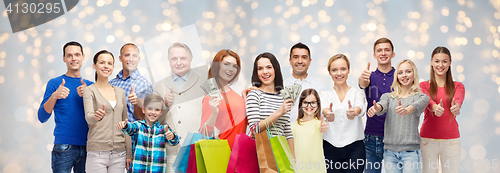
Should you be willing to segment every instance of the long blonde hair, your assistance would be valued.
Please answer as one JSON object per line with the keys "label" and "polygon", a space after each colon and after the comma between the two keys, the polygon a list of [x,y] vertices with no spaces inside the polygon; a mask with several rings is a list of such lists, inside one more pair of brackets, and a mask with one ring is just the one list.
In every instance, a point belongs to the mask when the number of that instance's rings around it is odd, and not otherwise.
{"label": "long blonde hair", "polygon": [[413,70],[414,79],[412,85],[408,91],[408,94],[413,95],[422,93],[419,87],[419,80],[418,71],[415,64],[410,60],[409,59],[405,59],[398,63],[397,68],[394,77],[393,83],[391,86],[391,91],[392,89],[391,96],[393,98],[395,98],[401,94],[403,94],[403,90],[402,89],[401,84],[398,79],[398,74],[397,76],[400,66],[404,63],[408,63],[412,66]]}

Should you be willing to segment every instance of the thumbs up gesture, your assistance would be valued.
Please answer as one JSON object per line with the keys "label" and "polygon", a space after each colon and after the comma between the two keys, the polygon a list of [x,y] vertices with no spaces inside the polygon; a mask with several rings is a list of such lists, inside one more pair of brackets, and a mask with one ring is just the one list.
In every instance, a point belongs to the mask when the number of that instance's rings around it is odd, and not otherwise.
{"label": "thumbs up gesture", "polygon": [[166,94],[165,95],[165,100],[164,98],[166,106],[169,107],[171,106],[175,97],[175,95],[172,89],[170,89],[170,92]]}
{"label": "thumbs up gesture", "polygon": [[83,84],[78,87],[77,88],[77,92],[80,97],[83,97],[83,90],[86,89],[84,88],[88,86],[86,84],[83,79],[84,78],[81,78],[81,83]]}
{"label": "thumbs up gesture", "polygon": [[409,112],[406,108],[402,106],[401,100],[399,100],[398,103],[399,106],[395,109],[397,114],[401,116],[404,116],[409,114]]}
{"label": "thumbs up gesture", "polygon": [[98,121],[101,121],[106,114],[105,109],[105,104],[103,104],[102,107],[102,109],[98,109],[95,113],[94,115],[94,119]]}
{"label": "thumbs up gesture", "polygon": [[355,119],[353,118],[357,115],[355,115],[355,111],[352,106],[350,100],[348,100],[348,109],[346,111],[347,118],[350,120]]}
{"label": "thumbs up gesture", "polygon": [[168,125],[165,125],[166,134],[165,132],[166,137],[168,140],[172,140],[175,136],[172,131],[171,132],[169,128],[168,130]]}
{"label": "thumbs up gesture", "polygon": [[364,81],[368,81],[369,83],[371,74],[370,67],[370,62],[367,63],[367,68],[365,69],[364,70],[361,75],[361,77]]}
{"label": "thumbs up gesture", "polygon": [[320,131],[321,133],[325,133],[328,129],[328,123],[325,121],[324,114],[322,114],[320,119],[321,121]]}
{"label": "thumbs up gesture", "polygon": [[381,109],[380,105],[377,104],[375,100],[373,100],[373,106],[368,109],[367,113],[368,117],[373,117],[376,113],[380,112],[382,108]]}
{"label": "thumbs up gesture", "polygon": [[[434,109],[435,110],[433,110],[436,116],[441,117],[445,110],[443,107],[443,103],[442,98],[439,103],[440,104],[436,104],[434,107],[433,105]],[[451,108],[450,109],[451,111]]]}
{"label": "thumbs up gesture", "polygon": [[460,114],[461,104],[459,104],[455,102],[455,98],[453,98],[452,101],[450,109],[451,113],[455,116],[456,116]]}
{"label": "thumbs up gesture", "polygon": [[120,122],[116,125],[116,129],[119,130],[127,128],[127,124],[128,120],[127,118],[125,121]]}
{"label": "thumbs up gesture", "polygon": [[332,109],[333,105],[333,103],[330,103],[330,107],[328,108],[323,109],[323,111],[322,111],[324,115],[329,122],[333,122],[335,118],[335,114],[334,114]]}
{"label": "thumbs up gesture", "polygon": [[129,102],[133,105],[136,105],[137,103],[137,96],[135,92],[134,91],[134,85],[131,85],[131,89],[129,94],[128,97]]}
{"label": "thumbs up gesture", "polygon": [[69,94],[70,90],[66,87],[63,85],[65,85],[65,81],[66,80],[62,79],[62,82],[57,89],[53,94],[54,95],[56,99],[63,99],[67,98],[67,97]]}

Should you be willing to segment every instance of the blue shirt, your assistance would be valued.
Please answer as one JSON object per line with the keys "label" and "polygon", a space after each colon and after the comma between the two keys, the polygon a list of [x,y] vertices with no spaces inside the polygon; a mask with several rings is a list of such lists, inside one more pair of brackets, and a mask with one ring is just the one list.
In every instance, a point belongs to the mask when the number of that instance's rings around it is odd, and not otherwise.
{"label": "blue shirt", "polygon": [[[145,97],[153,92],[153,88],[151,84],[139,73],[139,70],[136,70],[130,74],[130,75],[125,78],[123,78],[123,70],[122,70],[117,74],[116,78],[115,78],[108,82],[112,85],[119,87],[125,90],[126,98],[128,98],[128,94],[130,93],[132,83],[134,86],[134,91],[137,95],[138,98],[145,98]],[[137,120],[134,116],[134,106],[127,100],[128,116],[128,121],[133,122]]]}
{"label": "blue shirt", "polygon": [[180,77],[177,75],[173,73],[172,72],[173,78],[174,83],[179,91],[180,91],[184,88],[183,87],[187,80],[189,75],[189,70],[184,76]]}
{"label": "blue shirt", "polygon": [[[75,78],[64,75],[52,79],[48,81],[43,99],[38,110],[38,118],[41,123],[45,123],[50,118],[52,113],[45,112],[44,105],[47,101],[58,88],[64,78],[65,82],[65,85],[70,91],[69,95],[64,99],[57,100],[53,109],[55,122],[54,137],[54,144],[64,144],[86,146],[88,129],[89,130],[85,117],[83,98],[78,95],[77,89],[81,84],[81,78]],[[84,82],[88,85],[94,84],[93,82],[84,79]]]}
{"label": "blue shirt", "polygon": [[[366,97],[367,103],[367,110],[373,106],[373,100],[378,102],[381,96],[385,93],[391,92],[391,86],[393,82],[395,69],[393,67],[392,70],[387,73],[384,73],[378,70],[372,72],[370,78],[370,82],[369,86],[364,89]],[[364,133],[369,135],[384,136],[384,126],[386,115],[385,113],[380,116],[367,117],[366,127]]]}

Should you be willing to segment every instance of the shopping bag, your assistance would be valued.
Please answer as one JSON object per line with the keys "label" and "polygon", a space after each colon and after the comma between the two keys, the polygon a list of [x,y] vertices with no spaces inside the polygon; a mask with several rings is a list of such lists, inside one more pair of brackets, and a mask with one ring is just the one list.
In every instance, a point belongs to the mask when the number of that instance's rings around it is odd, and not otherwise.
{"label": "shopping bag", "polygon": [[296,172],[292,168],[291,162],[289,161],[293,161],[293,156],[290,149],[287,141],[285,137],[283,136],[275,136],[271,138],[270,137],[270,141],[273,153],[276,160],[276,162],[278,169],[280,173],[292,173]]}
{"label": "shopping bag", "polygon": [[236,135],[231,153],[231,154],[226,173],[254,173],[259,172],[259,167],[257,155],[256,144],[255,140],[246,135],[242,133]]}
{"label": "shopping bag", "polygon": [[267,132],[263,132],[259,133],[254,133],[256,144],[256,149],[258,158],[258,162],[260,173],[278,173],[278,169],[276,163],[270,143],[269,138]]}
{"label": "shopping bag", "polygon": [[185,139],[174,162],[172,167],[175,173],[186,173],[188,165],[189,156],[190,154],[191,144],[193,144],[197,141],[203,139],[203,135],[198,133],[189,132],[184,139]]}
{"label": "shopping bag", "polygon": [[207,173],[205,165],[203,158],[203,157],[200,146],[200,142],[204,140],[202,140],[200,141],[195,142],[195,146],[196,160],[196,165],[198,173]]}
{"label": "shopping bag", "polygon": [[186,173],[197,173],[196,159],[195,148],[195,144],[190,144],[190,149],[188,163]]}
{"label": "shopping bag", "polygon": [[203,140],[198,142],[201,150],[202,156],[206,170],[207,173],[222,173],[226,171],[228,166],[229,159],[231,154],[231,151],[227,140],[217,139],[212,139],[210,140]]}

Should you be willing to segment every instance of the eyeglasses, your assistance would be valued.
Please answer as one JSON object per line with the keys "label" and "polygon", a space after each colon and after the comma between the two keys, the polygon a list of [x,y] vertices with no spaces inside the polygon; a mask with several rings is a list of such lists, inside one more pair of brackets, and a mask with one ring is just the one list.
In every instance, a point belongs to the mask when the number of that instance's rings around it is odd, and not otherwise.
{"label": "eyeglasses", "polygon": [[304,108],[308,106],[313,107],[314,108],[318,106],[318,102],[317,101],[309,102],[304,102],[306,101],[302,102],[302,107],[304,107]]}

